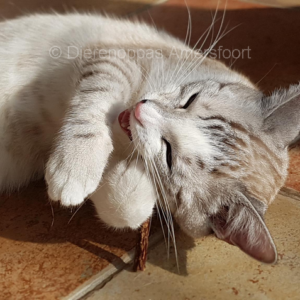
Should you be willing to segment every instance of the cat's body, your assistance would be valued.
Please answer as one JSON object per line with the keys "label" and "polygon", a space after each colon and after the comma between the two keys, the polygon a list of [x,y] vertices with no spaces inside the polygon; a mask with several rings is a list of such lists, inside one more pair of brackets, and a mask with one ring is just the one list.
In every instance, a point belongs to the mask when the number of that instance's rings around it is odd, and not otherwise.
{"label": "cat's body", "polygon": [[[0,191],[16,188],[29,182],[32,178],[43,176],[45,168],[50,199],[61,201],[64,205],[78,205],[91,194],[99,215],[106,223],[116,227],[137,227],[151,215],[156,199],[156,183],[165,202],[162,206],[171,210],[184,230],[195,237],[204,234],[212,228],[220,238],[237,245],[255,258],[268,262],[276,261],[275,246],[261,218],[285,180],[288,164],[287,145],[298,136],[299,124],[294,111],[285,111],[294,128],[283,139],[284,129],[277,127],[277,120],[283,122],[283,114],[276,115],[276,107],[284,109],[285,99],[299,92],[296,88],[290,90],[290,95],[279,94],[266,99],[244,76],[232,71],[219,62],[204,57],[176,39],[147,25],[97,16],[74,15],[38,15],[0,23]],[[125,158],[132,152],[132,146],[140,153],[128,165]],[[238,231],[241,227],[248,237],[242,241]],[[123,110],[120,123],[115,120]],[[132,135],[133,144],[126,135]],[[144,163],[150,175],[145,174]],[[103,186],[94,194],[99,184]],[[151,183],[150,177],[157,178]],[[295,105],[300,110],[298,101]]]}

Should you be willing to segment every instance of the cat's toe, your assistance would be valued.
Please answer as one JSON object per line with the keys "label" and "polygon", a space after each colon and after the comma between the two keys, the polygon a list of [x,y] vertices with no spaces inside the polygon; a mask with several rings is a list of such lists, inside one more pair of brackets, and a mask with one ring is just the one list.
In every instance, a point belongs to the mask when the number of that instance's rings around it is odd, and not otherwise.
{"label": "cat's toe", "polygon": [[86,198],[97,189],[99,182],[96,178],[89,178],[88,172],[83,170],[75,172],[72,172],[72,170],[65,170],[55,169],[55,172],[51,172],[51,168],[48,168],[45,175],[45,178],[48,185],[48,192],[49,198],[55,201],[60,201],[63,206],[75,206],[81,204],[84,200]]}
{"label": "cat's toe", "polygon": [[77,205],[83,202],[85,197],[82,185],[77,181],[72,179],[72,174],[69,172],[65,172],[61,170],[57,169],[53,173],[50,167],[46,171],[45,177],[48,187],[48,195],[51,200],[56,201],[60,201],[63,206],[70,206]]}
{"label": "cat's toe", "polygon": [[[52,154],[49,159],[46,167],[45,178],[48,185],[48,194],[51,199],[56,201],[60,201],[63,206],[72,206],[81,204],[88,196],[96,190],[102,178],[102,174],[106,163],[105,157],[91,153],[79,151],[72,151],[73,150],[65,146],[63,147],[59,147],[57,151]],[[74,145],[75,150],[80,146]]]}
{"label": "cat's toe", "polygon": [[66,182],[61,185],[54,184],[50,182],[50,184],[48,181],[48,194],[50,199],[56,201],[60,201],[63,206],[75,206],[81,204],[84,200],[87,195],[88,195],[80,184],[75,182],[71,183],[72,182]]}
{"label": "cat's toe", "polygon": [[45,179],[48,187],[48,195],[51,200],[56,201],[60,201],[64,183],[64,182],[59,183],[55,178],[53,178],[52,174],[47,170],[45,175]]}
{"label": "cat's toe", "polygon": [[87,196],[82,187],[78,184],[73,184],[67,183],[62,191],[60,199],[62,205],[67,206],[75,206],[81,204],[84,200],[86,196]]}
{"label": "cat's toe", "polygon": [[68,176],[58,176],[62,178],[58,179],[57,176],[51,179],[53,180],[47,180],[48,184],[48,194],[50,198],[55,201],[60,201],[63,206],[75,206],[81,204],[88,195],[95,191],[97,187],[97,183],[92,181],[88,180],[83,184],[78,181],[74,179],[73,180]]}

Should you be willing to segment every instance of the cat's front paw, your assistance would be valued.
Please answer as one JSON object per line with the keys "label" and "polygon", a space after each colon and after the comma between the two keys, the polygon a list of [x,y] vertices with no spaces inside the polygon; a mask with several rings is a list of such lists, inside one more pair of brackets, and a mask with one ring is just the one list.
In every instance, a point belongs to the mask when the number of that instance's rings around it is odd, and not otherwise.
{"label": "cat's front paw", "polygon": [[95,191],[98,185],[101,178],[101,174],[99,178],[90,178],[88,170],[84,168],[78,169],[71,166],[66,165],[60,166],[55,159],[51,159],[48,164],[45,177],[48,185],[48,194],[50,198],[55,201],[60,201],[62,205],[67,206],[75,206],[81,204],[88,195]]}
{"label": "cat's front paw", "polygon": [[108,157],[112,149],[112,145],[103,151],[103,145],[90,145],[90,147],[84,147],[75,143],[70,147],[59,147],[50,157],[46,167],[45,178],[48,185],[48,194],[51,199],[55,201],[60,201],[63,206],[75,206],[81,204],[87,196],[88,196],[96,190],[101,180],[104,169],[107,163]]}
{"label": "cat's front paw", "polygon": [[103,186],[95,193],[91,197],[91,199],[94,203],[98,215],[106,224],[115,228],[128,228],[136,229],[152,215],[156,200],[156,191],[150,178],[147,175],[142,160],[135,158],[129,163],[125,160],[121,161],[106,174]]}

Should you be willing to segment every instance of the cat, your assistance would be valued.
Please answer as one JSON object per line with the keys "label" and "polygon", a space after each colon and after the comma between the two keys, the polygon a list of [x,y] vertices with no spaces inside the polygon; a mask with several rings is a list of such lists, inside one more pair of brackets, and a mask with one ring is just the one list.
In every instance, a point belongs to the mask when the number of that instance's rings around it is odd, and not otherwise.
{"label": "cat", "polygon": [[236,246],[255,259],[267,263],[275,263],[277,258],[276,247],[263,219],[267,208],[285,182],[288,165],[288,145],[299,138],[300,122],[300,85],[291,86],[287,91],[279,90],[268,96],[263,95],[249,79],[190,47],[180,40],[163,31],[142,23],[98,15],[76,14],[38,14],[0,22],[0,191],[4,192],[24,186],[32,180],[45,176],[50,199],[61,202],[63,206],[80,205],[88,196],[93,201],[99,217],[108,225],[117,228],[129,227],[137,228],[152,215],[154,206],[162,206],[165,219],[170,222],[170,212],[184,232],[193,237],[198,237],[214,232],[218,238]]}

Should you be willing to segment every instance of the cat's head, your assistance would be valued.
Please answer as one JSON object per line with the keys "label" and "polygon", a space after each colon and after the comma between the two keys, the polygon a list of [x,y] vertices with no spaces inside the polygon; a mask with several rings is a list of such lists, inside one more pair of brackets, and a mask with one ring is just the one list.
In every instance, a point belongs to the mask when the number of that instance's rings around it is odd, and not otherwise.
{"label": "cat's head", "polygon": [[267,98],[254,88],[239,82],[219,82],[212,80],[187,83],[168,92],[164,91],[145,95],[147,97],[124,114],[130,119],[130,132],[135,146],[140,154],[144,158],[146,167],[155,179],[157,187],[161,192],[161,204],[166,209],[170,209],[181,228],[192,237],[198,237],[213,231],[218,238],[235,245],[254,258],[267,263],[274,263],[277,257],[275,245],[263,220],[263,216],[268,206],[284,183],[287,173],[288,161],[287,146],[298,137],[300,129],[300,96],[300,87],[292,87],[287,91],[278,92]]}

